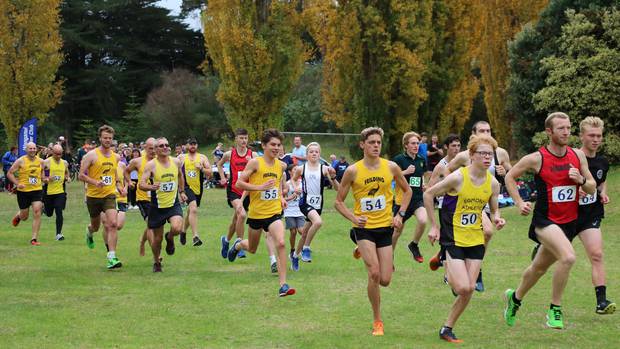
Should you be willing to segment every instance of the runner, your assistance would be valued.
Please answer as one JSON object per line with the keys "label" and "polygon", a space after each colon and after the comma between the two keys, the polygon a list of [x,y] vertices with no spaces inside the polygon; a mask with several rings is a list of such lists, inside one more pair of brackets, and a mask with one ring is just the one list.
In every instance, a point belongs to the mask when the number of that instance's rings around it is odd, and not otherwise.
{"label": "runner", "polygon": [[538,195],[528,236],[541,246],[530,266],[524,272],[520,283],[516,290],[510,289],[505,291],[507,305],[504,311],[505,322],[510,326],[514,326],[517,312],[525,295],[547,271],[549,267],[557,261],[558,263],[552,279],[552,297],[550,307],[547,313],[547,327],[560,329],[564,327],[561,307],[562,295],[567,283],[570,271],[575,261],[575,254],[571,241],[577,235],[576,226],[578,211],[578,190],[580,189],[591,195],[595,194],[596,184],[589,171],[587,160],[582,151],[568,147],[571,125],[568,115],[560,112],[549,114],[545,121],[545,130],[550,140],[549,145],[541,147],[538,151],[522,158],[506,176],[506,187],[522,215],[528,215],[531,211],[531,203],[522,201],[515,180],[527,171],[534,171]]}
{"label": "runner", "polygon": [[[146,164],[139,183],[139,190],[151,191],[151,203],[148,215],[148,229],[152,229],[153,235],[151,246],[153,257],[153,272],[162,272],[162,266],[160,257],[162,241],[165,236],[166,242],[166,252],[169,256],[175,253],[174,236],[179,235],[183,227],[183,215],[177,191],[180,195],[181,201],[185,202],[187,198],[184,190],[185,186],[182,170],[183,164],[180,159],[171,157],[171,150],[168,140],[163,137],[156,140],[156,158]],[[170,231],[164,235],[163,230],[166,222],[170,222]],[[148,185],[147,181],[153,183]]]}
{"label": "runner", "polygon": [[282,133],[275,129],[266,129],[261,138],[261,144],[264,151],[264,155],[255,159],[250,160],[236,182],[236,188],[249,192],[250,200],[247,223],[249,227],[248,239],[244,240],[237,238],[228,253],[228,261],[234,261],[240,249],[244,249],[253,254],[255,253],[259,243],[262,230],[266,231],[272,238],[277,250],[277,263],[280,287],[278,292],[280,297],[295,294],[295,289],[290,287],[286,282],[286,260],[287,254],[284,239],[284,226],[281,219],[282,215],[282,210],[286,208],[286,200],[282,197],[284,182],[282,178],[286,169],[285,164],[277,159],[279,149],[282,145],[284,137]]}
{"label": "runner", "polygon": [[[136,203],[144,220],[147,221],[148,215],[150,208],[151,192],[147,191],[141,190],[138,185],[130,180],[132,171],[137,171],[138,184],[141,179],[142,179],[146,163],[154,159],[156,155],[155,148],[156,142],[155,138],[151,137],[144,142],[144,151],[142,151],[141,156],[130,161],[125,170],[124,176],[125,180],[129,186],[135,186],[136,194]],[[139,247],[139,252],[140,256],[145,256],[145,244],[147,239],[152,246],[152,232],[149,228],[148,229],[148,223],[141,237]]]}
{"label": "runner", "polygon": [[[424,158],[418,154],[418,149],[421,137],[416,132],[407,132],[403,136],[404,153],[398,155],[392,159],[401,169],[404,176],[412,191],[412,196],[408,206],[404,208],[405,214],[402,218],[402,227],[398,228],[394,227],[394,233],[392,237],[392,245],[394,250],[403,230],[406,222],[410,217],[415,215],[417,223],[411,242],[407,246],[414,260],[421,264],[424,259],[419,249],[418,244],[424,232],[428,218],[424,207],[422,198],[423,190],[423,178],[426,171],[426,162]],[[393,215],[396,216],[401,209],[402,197],[403,193],[397,186],[396,190],[395,201],[393,209]]]}
{"label": "runner", "polygon": [[[217,164],[218,172],[220,175],[222,186],[226,186],[226,192],[228,205],[234,209],[232,219],[227,236],[221,236],[221,254],[222,258],[227,258],[229,247],[229,242],[235,232],[238,239],[243,239],[244,235],[244,226],[249,203],[249,195],[242,200],[243,190],[237,188],[236,183],[240,175],[244,170],[248,162],[252,159],[256,157],[255,153],[247,147],[248,143],[248,130],[240,128],[235,131],[235,145],[231,150],[224,153],[221,159]],[[229,171],[230,180],[228,180],[223,169],[224,164],[230,162]],[[238,255],[239,258],[245,258],[245,253],[241,250]]]}
{"label": "runner", "polygon": [[[287,206],[284,211],[285,225],[285,229],[289,229],[290,233],[289,241],[290,243],[290,252],[289,257],[291,261],[292,268],[294,268],[292,260],[296,245],[296,237],[305,224],[305,217],[299,208],[300,194],[295,191],[296,186],[289,180],[287,182],[288,190],[285,198],[287,202]],[[292,177],[292,173],[295,169],[295,166],[291,164],[287,166],[287,172],[289,172],[289,176]],[[298,179],[297,187],[298,185],[299,187],[301,179]],[[298,257],[297,262],[298,264]]]}
{"label": "runner", "polygon": [[[117,226],[117,232],[122,230],[124,226],[126,218],[126,213],[128,209],[128,186],[124,176],[126,166],[123,161],[119,161],[117,169],[117,178],[120,184],[124,189],[124,196],[117,188],[116,192]],[[109,251],[109,247],[107,243],[107,231],[104,229],[102,233],[104,242],[105,242],[106,250]],[[102,212],[101,216],[101,220],[105,228],[106,222],[105,223],[106,216]],[[112,148],[114,152],[117,152],[117,148],[114,144]]]}
{"label": "runner", "polygon": [[[360,145],[364,154],[363,159],[348,167],[345,172],[336,197],[335,206],[338,212],[353,223],[352,233],[357,243],[359,252],[365,263],[368,275],[367,293],[372,307],[374,320],[372,336],[383,336],[384,330],[380,307],[380,291],[379,286],[387,287],[391,281],[393,269],[392,242],[392,234],[393,228],[400,228],[406,212],[402,209],[392,218],[392,209],[393,195],[391,186],[392,180],[396,180],[396,184],[403,192],[402,207],[408,207],[411,196],[411,190],[400,169],[396,164],[380,157],[383,133],[383,129],[376,127],[365,128],[361,133]],[[355,202],[353,212],[345,204],[345,199],[352,188]]]}
{"label": "runner", "polygon": [[597,305],[595,311],[599,314],[611,314],[615,312],[616,304],[606,299],[606,278],[603,260],[603,241],[600,227],[604,214],[604,205],[609,203],[606,180],[609,164],[606,158],[602,155],[597,153],[603,140],[604,121],[597,117],[588,117],[580,122],[580,137],[582,145],[581,150],[586,156],[589,170],[596,182],[597,189],[594,195],[584,195],[580,192],[579,210],[577,224],[577,233],[591,262],[592,270],[592,281],[595,291]]}
{"label": "runner", "polygon": [[181,161],[185,184],[185,191],[187,198],[187,214],[185,218],[183,230],[180,234],[180,244],[186,245],[186,231],[190,226],[193,234],[192,246],[199,246],[203,244],[199,236],[197,227],[198,209],[200,205],[203,192],[203,184],[205,177],[211,177],[211,166],[206,156],[196,151],[198,147],[196,139],[192,137],[187,140],[187,153],[179,155],[178,158]]}
{"label": "runner", "polygon": [[295,192],[301,195],[299,203],[299,208],[306,218],[306,222],[301,231],[301,237],[298,243],[296,250],[291,257],[292,268],[295,272],[299,270],[299,255],[303,262],[311,262],[312,260],[310,245],[314,237],[323,224],[321,216],[323,205],[323,192],[325,187],[329,184],[336,190],[338,190],[338,183],[335,179],[335,170],[329,166],[323,166],[320,162],[320,145],[316,142],[310,142],[307,147],[307,162],[300,166],[296,167],[293,173],[292,182],[295,186]]}
{"label": "runner", "polygon": [[[428,234],[430,242],[440,241],[441,249],[441,259],[445,261],[448,281],[457,297],[447,318],[439,333],[440,338],[449,342],[459,343],[463,341],[456,337],[452,330],[458,319],[468,305],[474,291],[476,281],[485,252],[484,237],[481,221],[485,205],[489,204],[493,221],[498,230],[504,226],[505,222],[500,216],[497,199],[500,191],[500,184],[488,171],[497,143],[491,136],[482,136],[472,136],[468,145],[469,156],[472,162],[469,166],[463,167],[449,175],[443,180],[425,191],[423,195],[425,208],[431,223],[431,228]],[[434,214],[434,198],[445,194],[440,214],[441,230]]]}
{"label": "runner", "polygon": [[101,145],[93,150],[89,151],[83,158],[80,168],[79,179],[87,184],[86,202],[90,217],[90,223],[87,228],[86,235],[86,241],[88,248],[94,249],[93,233],[98,231],[101,223],[101,213],[105,213],[104,229],[107,235],[107,245],[109,249],[107,256],[107,269],[121,268],[122,264],[116,256],[117,238],[117,224],[116,193],[117,189],[121,194],[125,195],[125,188],[117,177],[117,169],[120,156],[112,151],[112,144],[115,131],[109,125],[104,125],[97,129]]}
{"label": "runner", "polygon": [[[491,165],[488,169],[491,173],[501,185],[504,185],[504,178],[506,174],[512,167],[510,161],[508,151],[498,146],[494,153]],[[447,166],[447,173],[453,172],[462,167],[470,164],[470,157],[468,151],[463,151],[456,156]],[[487,248],[493,233],[493,226],[489,218],[489,207],[485,208],[486,215],[483,215],[482,220],[483,229],[485,236],[485,248]],[[491,128],[488,122],[484,121],[477,121],[472,128],[472,135],[486,135],[491,136]],[[478,279],[476,283],[476,291],[480,292],[484,292],[482,269],[478,275]]]}
{"label": "runner", "polygon": [[65,182],[70,179],[69,172],[69,166],[66,160],[62,160],[63,150],[61,145],[57,144],[52,147],[52,157],[43,161],[44,174],[43,181],[45,184],[43,187],[43,195],[44,211],[47,217],[51,217],[56,212],[56,240],[61,241],[65,239],[62,233],[64,220],[63,215],[63,211],[66,206],[67,194],[66,196]]}
{"label": "runner", "polygon": [[[17,194],[17,199],[19,210],[12,220],[12,224],[15,228],[20,222],[28,219],[29,211],[31,205],[33,211],[32,234],[31,245],[35,246],[39,246],[38,238],[41,222],[42,204],[42,194],[43,160],[37,156],[37,145],[30,141],[26,146],[26,155],[22,156],[15,161],[10,168],[7,174],[8,179],[15,185]],[[18,178],[15,177],[15,172],[18,172]]]}

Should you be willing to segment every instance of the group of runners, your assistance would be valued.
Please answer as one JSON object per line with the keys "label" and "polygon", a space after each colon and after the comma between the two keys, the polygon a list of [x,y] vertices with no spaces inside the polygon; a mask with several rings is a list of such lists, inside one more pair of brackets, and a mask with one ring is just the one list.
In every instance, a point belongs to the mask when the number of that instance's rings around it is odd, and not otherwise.
{"label": "group of runners", "polygon": [[[428,262],[432,271],[445,266],[445,279],[456,298],[439,333],[441,339],[451,342],[461,342],[452,331],[475,291],[484,292],[481,269],[483,259],[494,231],[506,225],[498,208],[498,197],[503,184],[523,216],[534,212],[528,236],[537,243],[530,266],[525,270],[517,288],[506,290],[505,322],[512,327],[526,294],[556,261],[546,325],[553,328],[563,329],[562,297],[575,256],[571,241],[578,235],[592,264],[592,281],[595,288],[597,314],[614,313],[616,305],[607,299],[600,224],[604,216],[603,205],[609,203],[605,178],[610,165],[598,151],[602,143],[604,126],[601,118],[589,117],[580,122],[581,150],[568,147],[571,123],[568,115],[559,112],[550,114],[544,123],[549,143],[511,166],[508,154],[492,137],[490,125],[483,121],[475,124],[466,150],[462,152],[458,135],[448,135],[443,144],[444,157],[430,172],[418,151],[422,136],[408,131],[403,137],[404,152],[390,161],[381,157],[383,130],[374,126],[361,131],[359,144],[364,157],[347,168],[341,180],[337,181],[334,169],[320,163],[321,148],[317,142],[308,143],[306,162],[298,166],[282,162],[284,134],[274,129],[265,130],[260,140],[263,152],[260,156],[248,148],[248,132],[244,129],[235,130],[235,144],[216,164],[229,204],[233,212],[227,235],[221,236],[221,256],[232,262],[248,253],[255,254],[263,234],[269,254],[271,271],[279,276],[278,296],[293,295],[297,291],[287,283],[287,262],[293,271],[300,270],[300,261],[312,262],[311,244],[323,223],[321,216],[326,188],[337,189],[335,209],[353,224],[349,234],[355,245],[353,257],[363,259],[367,272],[367,291],[373,314],[372,335],[384,335],[380,289],[389,285],[395,270],[393,251],[408,219],[415,216],[417,225],[407,247],[416,263],[424,262],[419,246],[426,226],[430,224],[428,238],[431,244],[439,241],[440,249]],[[212,175],[208,158],[199,153],[196,138],[187,139],[187,153],[172,158],[169,141],[164,137],[147,139],[141,156],[133,159],[126,165],[120,161],[113,144],[114,129],[105,125],[98,129],[100,146],[87,153],[82,160],[79,177],[85,184],[85,200],[90,218],[85,237],[88,248],[94,248],[93,234],[103,225],[103,236],[107,251],[107,269],[121,268],[122,264],[115,254],[119,231],[124,224],[128,187],[137,185],[137,204],[146,223],[140,242],[140,254],[144,255],[147,241],[153,251],[153,272],[162,272],[161,249],[164,241],[166,254],[174,255],[176,235],[182,245],[186,243],[186,232],[191,229],[193,246],[201,245],[197,219],[205,179]],[[29,143],[26,155],[19,158],[10,169],[8,177],[16,186],[19,210],[12,220],[14,226],[27,219],[31,207],[33,212],[31,244],[37,245],[42,212],[49,216],[56,213],[56,240],[62,240],[63,210],[66,204],[67,163],[61,159],[62,147],[55,144],[52,157],[43,160],[38,157],[36,144]],[[528,172],[534,172],[538,196],[534,209],[519,196],[516,179]],[[349,191],[353,191],[354,203],[352,210],[345,203]],[[290,250],[286,248],[285,229],[291,229]],[[132,171],[139,173],[137,183],[130,181]],[[183,217],[181,202],[188,204],[187,215]],[[223,169],[229,162],[229,176]]]}

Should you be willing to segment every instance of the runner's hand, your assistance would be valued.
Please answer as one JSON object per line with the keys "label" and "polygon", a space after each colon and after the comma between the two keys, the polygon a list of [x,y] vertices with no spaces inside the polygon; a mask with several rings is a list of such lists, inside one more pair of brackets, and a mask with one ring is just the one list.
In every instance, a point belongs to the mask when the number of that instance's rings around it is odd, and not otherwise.
{"label": "runner's hand", "polygon": [[98,181],[95,186],[98,188],[101,188],[105,186],[105,183],[102,181]]}
{"label": "runner's hand", "polygon": [[429,231],[428,236],[431,245],[434,245],[435,242],[439,240],[440,234],[439,230],[438,228],[433,226]]}
{"label": "runner's hand", "polygon": [[284,210],[288,207],[288,202],[285,200],[287,199],[281,198],[281,203],[283,211]]}
{"label": "runner's hand", "polygon": [[531,212],[531,203],[529,202],[521,202],[523,203],[519,204],[519,210],[521,215],[526,216]]}
{"label": "runner's hand", "polygon": [[397,215],[393,217],[392,226],[393,227],[397,229],[401,229],[403,224],[402,221],[402,217],[399,215]]}
{"label": "runner's hand", "polygon": [[501,230],[504,226],[506,223],[505,219],[498,217],[497,216],[494,220],[496,230]]}
{"label": "runner's hand", "polygon": [[154,182],[151,186],[151,190],[158,190],[160,187],[160,183],[158,182]]}
{"label": "runner's hand", "polygon": [[180,192],[180,198],[181,202],[185,203],[186,201],[187,203],[187,197],[186,193],[182,192],[181,194]]}
{"label": "runner's hand", "polygon": [[601,203],[602,203],[606,205],[607,204],[610,202],[609,196],[606,194],[602,194],[600,195]]}
{"label": "runner's hand", "polygon": [[227,177],[226,179],[225,177],[220,180],[220,185],[222,186],[226,186],[227,184]]}
{"label": "runner's hand", "polygon": [[24,189],[25,187],[25,185],[23,184],[18,184],[17,187],[17,189]]}
{"label": "runner's hand", "polygon": [[275,179],[271,179],[261,185],[260,188],[260,190],[265,190],[273,188],[275,184]]}
{"label": "runner's hand", "polygon": [[127,195],[127,189],[123,187],[119,190],[119,193],[122,198],[123,197]]}
{"label": "runner's hand", "polygon": [[570,165],[569,163],[570,167],[568,174],[569,178],[575,183],[581,185],[583,182],[584,178],[580,173],[579,169],[575,168],[571,163]]}
{"label": "runner's hand", "polygon": [[406,175],[414,173],[416,168],[414,165],[409,165],[407,169],[403,171],[403,175]]}
{"label": "runner's hand", "polygon": [[500,176],[504,177],[506,175],[506,171],[504,167],[505,166],[499,165],[498,164],[495,168],[495,172]]}
{"label": "runner's hand", "polygon": [[354,216],[354,218],[353,222],[357,227],[362,228],[364,227],[368,219],[368,217],[366,216]]}

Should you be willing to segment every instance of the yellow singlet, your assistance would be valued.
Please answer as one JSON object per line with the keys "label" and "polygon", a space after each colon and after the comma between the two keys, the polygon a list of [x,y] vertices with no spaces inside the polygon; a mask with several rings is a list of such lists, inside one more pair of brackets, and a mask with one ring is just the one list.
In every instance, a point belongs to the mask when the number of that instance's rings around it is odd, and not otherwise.
{"label": "yellow singlet", "polygon": [[177,202],[178,184],[178,167],[174,162],[172,157],[169,157],[169,164],[168,168],[164,167],[156,157],[155,160],[155,170],[153,176],[153,182],[157,182],[160,184],[159,189],[156,190],[152,196],[152,204],[159,208],[168,208],[173,206]]}
{"label": "yellow singlet", "polygon": [[276,180],[273,188],[262,191],[250,191],[250,203],[248,213],[248,218],[255,219],[262,219],[269,218],[282,212],[280,185],[282,179],[283,171],[282,165],[278,159],[274,159],[274,165],[268,166],[262,156],[257,158],[259,166],[258,170],[251,175],[249,179],[249,183],[255,185],[260,185],[272,179]]}
{"label": "yellow singlet", "polygon": [[25,192],[29,192],[33,191],[42,190],[41,171],[42,167],[42,159],[37,156],[35,156],[34,160],[30,160],[27,155],[21,156],[22,164],[18,171],[18,180],[19,184],[23,184],[25,186],[23,189],[19,189],[18,191]]}
{"label": "yellow singlet", "polygon": [[116,190],[116,179],[117,167],[118,167],[116,155],[111,152],[109,158],[103,155],[99,148],[95,148],[96,158],[95,163],[91,164],[88,169],[88,176],[98,181],[102,181],[105,185],[100,188],[91,184],[87,184],[87,197],[98,198],[103,198],[111,196],[115,196]]}
{"label": "yellow singlet", "polygon": [[[127,195],[123,196],[121,196],[117,189],[116,194],[117,203],[126,203],[128,202]],[[124,185],[124,171],[122,170],[121,169],[120,165],[117,169],[117,177],[122,184],[123,182],[123,187]]]}
{"label": "yellow singlet", "polygon": [[47,187],[47,195],[61,194],[65,192],[65,188],[64,188],[66,168],[64,161],[62,159],[57,163],[52,157],[49,162],[49,181]]}
{"label": "yellow singlet", "polygon": [[441,213],[442,217],[442,241],[449,243],[453,241],[455,246],[466,247],[476,246],[484,244],[484,236],[482,226],[482,217],[484,206],[488,203],[492,193],[492,176],[489,171],[486,171],[486,178],[484,183],[477,187],[472,183],[467,166],[460,168],[463,178],[463,183],[461,188],[456,195],[449,193],[444,196]]}
{"label": "yellow singlet", "polygon": [[363,228],[368,229],[390,227],[392,223],[392,214],[393,194],[391,186],[393,175],[388,164],[388,160],[381,158],[379,168],[375,170],[370,170],[366,168],[362,160],[355,163],[357,174],[352,186],[353,194],[355,200],[354,209],[355,216],[364,216],[368,217],[367,223]]}
{"label": "yellow singlet", "polygon": [[195,154],[195,158],[192,162],[189,158],[189,154],[185,154],[184,159],[184,165],[185,183],[196,195],[200,195],[202,192],[201,174],[201,170],[197,169],[197,165],[199,165],[201,161],[201,156],[200,152]]}
{"label": "yellow singlet", "polygon": [[[150,196],[151,192],[149,191],[144,191],[140,189],[139,188],[139,184],[136,184],[136,201],[150,201]],[[141,181],[145,166],[148,161],[145,155],[143,155],[139,158],[141,159],[141,163],[138,169],[138,183]]]}

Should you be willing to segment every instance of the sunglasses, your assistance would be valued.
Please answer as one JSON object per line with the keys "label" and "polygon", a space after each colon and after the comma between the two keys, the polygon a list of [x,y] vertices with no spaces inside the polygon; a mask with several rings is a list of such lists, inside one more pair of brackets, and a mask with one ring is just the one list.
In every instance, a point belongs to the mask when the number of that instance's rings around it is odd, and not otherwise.
{"label": "sunglasses", "polygon": [[170,147],[169,144],[161,144],[157,146],[160,148],[168,148]]}

